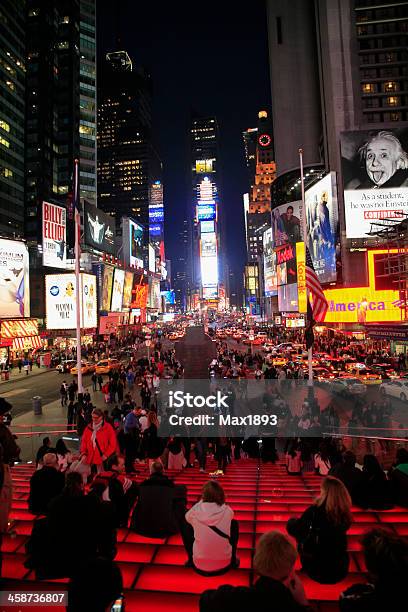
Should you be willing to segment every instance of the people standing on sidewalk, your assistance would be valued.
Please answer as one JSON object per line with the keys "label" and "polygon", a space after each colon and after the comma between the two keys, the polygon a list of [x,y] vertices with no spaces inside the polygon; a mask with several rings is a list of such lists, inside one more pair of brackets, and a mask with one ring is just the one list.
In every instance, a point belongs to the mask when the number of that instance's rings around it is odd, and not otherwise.
{"label": "people standing on sidewalk", "polygon": [[99,374],[97,378],[99,390],[100,391],[102,390],[103,378],[101,374]]}
{"label": "people standing on sidewalk", "polygon": [[68,391],[68,387],[66,381],[64,380],[61,385],[60,387],[61,407],[63,407],[67,405]]}
{"label": "people standing on sidewalk", "polygon": [[97,390],[97,382],[98,378],[95,372],[94,372],[91,377],[91,379],[93,387],[93,391],[96,392]]}

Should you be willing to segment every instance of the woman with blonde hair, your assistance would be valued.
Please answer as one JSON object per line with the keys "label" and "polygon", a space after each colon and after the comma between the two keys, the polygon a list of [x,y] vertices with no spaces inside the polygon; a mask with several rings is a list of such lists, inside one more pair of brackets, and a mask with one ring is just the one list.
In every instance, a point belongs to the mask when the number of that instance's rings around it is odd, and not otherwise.
{"label": "woman with blonde hair", "polygon": [[329,476],[322,481],[320,494],[312,506],[307,509],[299,519],[289,519],[287,526],[287,532],[297,540],[303,570],[314,580],[323,584],[334,584],[344,579],[348,571],[349,559],[347,551],[347,532],[352,522],[351,507],[351,498],[344,484],[336,478]]}

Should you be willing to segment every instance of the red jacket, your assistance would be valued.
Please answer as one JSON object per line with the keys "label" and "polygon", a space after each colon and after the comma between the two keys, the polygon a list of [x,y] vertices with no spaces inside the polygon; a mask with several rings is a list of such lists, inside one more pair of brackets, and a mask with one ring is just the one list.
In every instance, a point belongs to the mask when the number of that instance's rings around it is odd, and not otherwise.
{"label": "red jacket", "polygon": [[96,438],[98,445],[94,448],[92,441],[92,434],[93,432],[92,425],[88,425],[84,430],[81,442],[80,453],[86,455],[86,462],[90,465],[101,465],[103,461],[101,454],[107,458],[114,453],[117,452],[117,441],[115,431],[109,423],[104,422],[101,428],[97,431]]}

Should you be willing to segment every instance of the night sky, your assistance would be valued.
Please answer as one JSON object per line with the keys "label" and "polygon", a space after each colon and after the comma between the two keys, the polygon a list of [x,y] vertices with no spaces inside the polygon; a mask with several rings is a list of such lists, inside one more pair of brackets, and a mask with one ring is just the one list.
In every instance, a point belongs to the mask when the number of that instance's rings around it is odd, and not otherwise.
{"label": "night sky", "polygon": [[[113,2],[98,2],[98,53],[100,57],[106,52],[117,48],[116,39],[119,33],[121,48],[127,50],[135,64],[142,65],[152,75],[154,89],[153,118],[154,141],[164,165],[165,230],[166,256],[176,260],[178,235],[187,206],[191,204],[191,178],[189,174],[189,126],[191,109],[202,115],[216,115],[220,127],[223,176],[223,201],[219,204],[226,207],[227,231],[227,250],[230,267],[239,275],[242,271],[245,259],[244,221],[242,195],[248,189],[242,135],[243,129],[256,126],[259,109],[271,109],[265,4],[263,0],[241,3],[208,0],[203,3],[185,2],[143,2],[139,0],[121,0]],[[120,14],[115,5],[120,5]]]}

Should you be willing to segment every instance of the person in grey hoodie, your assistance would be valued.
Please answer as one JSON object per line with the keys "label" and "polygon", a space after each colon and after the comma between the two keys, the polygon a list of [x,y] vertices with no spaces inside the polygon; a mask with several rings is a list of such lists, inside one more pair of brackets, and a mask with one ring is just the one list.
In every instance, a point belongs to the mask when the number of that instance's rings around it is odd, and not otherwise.
{"label": "person in grey hoodie", "polygon": [[222,486],[216,481],[209,481],[204,485],[201,500],[192,507],[185,515],[186,523],[182,539],[188,555],[187,566],[194,567],[197,572],[206,575],[219,575],[226,572],[231,568],[240,566],[236,555],[239,533],[238,523],[234,518],[234,512],[225,502],[225,495]]}

